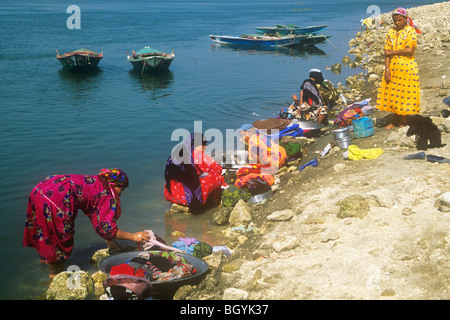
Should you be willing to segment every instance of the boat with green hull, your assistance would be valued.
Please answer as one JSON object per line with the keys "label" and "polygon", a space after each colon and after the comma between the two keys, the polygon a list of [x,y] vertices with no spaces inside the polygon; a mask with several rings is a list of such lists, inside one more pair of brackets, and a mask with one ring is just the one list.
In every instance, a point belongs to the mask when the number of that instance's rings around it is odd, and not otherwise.
{"label": "boat with green hull", "polygon": [[132,50],[132,54],[127,56],[128,61],[130,62],[135,70],[142,72],[159,72],[166,71],[169,67],[175,58],[173,51],[169,54],[152,48],[147,46],[142,49],[136,52]]}

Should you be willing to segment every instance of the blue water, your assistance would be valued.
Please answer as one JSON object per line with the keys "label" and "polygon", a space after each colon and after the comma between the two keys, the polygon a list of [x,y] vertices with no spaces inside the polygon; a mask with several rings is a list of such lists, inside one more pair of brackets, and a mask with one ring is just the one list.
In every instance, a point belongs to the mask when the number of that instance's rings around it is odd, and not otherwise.
{"label": "blue water", "polygon": [[[164,214],[171,205],[163,197],[163,165],[177,141],[171,141],[172,132],[180,128],[193,131],[195,121],[201,121],[203,131],[212,128],[222,130],[238,128],[241,124],[274,116],[279,109],[287,104],[311,68],[321,68],[327,78],[335,84],[362,70],[345,68],[340,75],[331,73],[324,68],[339,61],[347,54],[349,38],[353,38],[360,26],[360,19],[372,15],[366,11],[373,1],[350,0],[344,1],[233,0],[207,1],[176,0],[172,1],[138,0],[130,2],[109,0],[103,1],[0,1],[0,67],[2,78],[0,89],[0,244],[0,299],[28,299],[42,294],[46,290],[47,270],[38,263],[38,256],[34,249],[21,247],[28,193],[45,175],[57,173],[96,174],[103,167],[117,167],[127,171],[131,185],[122,195],[123,214],[119,222],[119,228],[132,232],[149,229],[168,240],[175,229],[205,241],[214,242],[218,237],[208,231],[215,229],[207,220],[196,217],[175,220]],[[330,41],[309,50],[247,50],[212,44],[208,34],[238,35],[253,32],[255,26],[270,26],[278,23],[305,26],[327,24],[326,34],[331,35]],[[144,76],[133,71],[126,57],[126,51],[138,50],[147,45],[168,52],[174,50],[176,58],[166,75]],[[87,218],[80,211],[76,223],[75,250],[69,262],[85,269],[93,269],[87,261],[95,250],[105,247],[104,241],[96,235]],[[61,53],[84,47],[105,54],[96,73],[79,75],[64,71],[56,59],[56,50]],[[377,4],[383,13],[400,6],[411,7],[437,1],[392,1],[378,0]],[[66,22],[71,14],[65,11],[73,3],[81,9],[81,29],[68,29]]]}

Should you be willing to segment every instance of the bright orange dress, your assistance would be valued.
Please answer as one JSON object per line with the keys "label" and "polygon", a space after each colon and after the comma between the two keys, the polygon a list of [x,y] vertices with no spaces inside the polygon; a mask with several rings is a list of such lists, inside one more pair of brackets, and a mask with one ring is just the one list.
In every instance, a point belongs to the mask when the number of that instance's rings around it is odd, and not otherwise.
{"label": "bright orange dress", "polygon": [[[414,54],[398,56],[398,55],[392,56],[390,61],[391,79],[390,83],[386,83],[384,75],[377,95],[377,109],[392,112],[399,115],[407,115],[420,113],[420,86],[418,68]],[[398,32],[392,28],[386,35],[385,50],[400,50],[410,47],[417,48],[417,34],[414,28],[407,26]]]}

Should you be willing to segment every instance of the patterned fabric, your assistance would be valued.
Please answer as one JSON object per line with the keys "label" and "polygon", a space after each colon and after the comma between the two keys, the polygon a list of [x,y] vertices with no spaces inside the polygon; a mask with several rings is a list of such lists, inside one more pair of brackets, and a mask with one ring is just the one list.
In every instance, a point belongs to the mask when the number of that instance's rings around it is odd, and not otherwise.
{"label": "patterned fabric", "polygon": [[401,7],[400,7],[396,9],[395,9],[392,14],[393,15],[397,15],[395,14],[401,15],[405,17],[407,17],[407,13],[405,9]]}
{"label": "patterned fabric", "polygon": [[235,182],[235,185],[240,188],[247,187],[249,182],[253,180],[259,179],[266,182],[270,186],[274,184],[274,177],[271,175],[263,172],[263,167],[260,165],[253,165],[250,167],[243,167],[238,170],[236,174],[237,178]]}
{"label": "patterned fabric", "polygon": [[101,171],[98,175],[102,177],[111,185],[115,187],[123,188],[124,189],[128,187],[129,183],[127,175],[122,170],[115,168],[111,168],[105,169],[101,169]]}
{"label": "patterned fabric", "polygon": [[264,135],[255,131],[250,132],[248,144],[249,158],[250,164],[261,164],[263,169],[264,169],[264,173],[271,174],[275,174],[278,170],[280,168],[285,165],[287,156],[285,149],[269,139]]}
{"label": "patterned fabric", "polygon": [[66,260],[70,255],[74,247],[75,219],[80,208],[90,219],[97,234],[107,240],[113,239],[118,229],[116,222],[121,215],[120,202],[119,198],[110,186],[106,185],[95,175],[51,175],[40,182],[31,192],[29,197],[23,239],[23,246],[35,248],[39,253],[42,263],[53,263]]}
{"label": "patterned fabric", "polygon": [[[220,203],[220,193],[221,187],[224,182],[224,177],[221,175],[222,171],[222,167],[218,164],[210,157],[205,154],[201,151],[195,149],[193,152],[194,160],[194,165],[200,180],[202,196],[202,202],[204,206],[208,200]],[[184,206],[188,206],[186,195],[183,183],[181,181],[173,180],[169,180],[166,184],[164,192],[165,199],[171,202]],[[207,176],[201,177],[202,173],[207,173]]]}
{"label": "patterned fabric", "polygon": [[[378,92],[377,101],[377,108],[385,111],[392,112],[399,115],[407,115],[420,113],[420,87],[418,67],[413,54],[406,56],[402,56],[396,55],[392,56],[390,63],[391,77],[391,82],[386,83],[384,75]],[[413,48],[417,48],[417,35],[414,28],[406,25],[402,30],[398,31],[391,29],[386,36],[385,50],[397,50],[404,49],[409,47]]]}

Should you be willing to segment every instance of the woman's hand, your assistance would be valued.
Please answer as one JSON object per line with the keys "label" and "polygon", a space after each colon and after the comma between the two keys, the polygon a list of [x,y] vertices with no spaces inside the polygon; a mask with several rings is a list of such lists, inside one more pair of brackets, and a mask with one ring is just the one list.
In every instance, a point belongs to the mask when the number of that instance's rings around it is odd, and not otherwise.
{"label": "woman's hand", "polygon": [[388,84],[391,80],[391,74],[390,69],[386,69],[385,72],[385,80]]}
{"label": "woman's hand", "polygon": [[146,241],[150,240],[150,235],[145,231],[140,231],[142,232],[137,232],[132,234],[132,238],[131,240],[137,243],[145,242]]}

